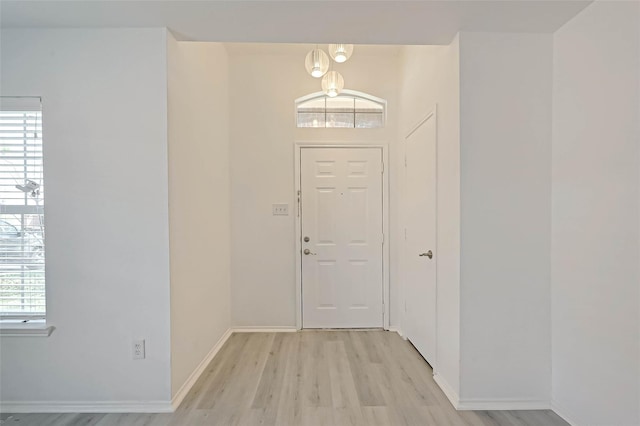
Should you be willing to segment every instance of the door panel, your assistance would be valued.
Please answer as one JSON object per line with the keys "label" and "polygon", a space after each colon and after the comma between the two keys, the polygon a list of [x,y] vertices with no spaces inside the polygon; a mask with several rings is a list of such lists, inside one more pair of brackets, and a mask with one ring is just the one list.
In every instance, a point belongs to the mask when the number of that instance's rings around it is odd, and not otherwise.
{"label": "door panel", "polygon": [[436,343],[436,227],[436,118],[432,115],[406,139],[406,185],[405,190],[406,228],[405,263],[406,267],[405,322],[403,328],[408,338],[428,362],[435,363]]}
{"label": "door panel", "polygon": [[382,151],[378,148],[301,148],[301,200],[302,248],[302,307],[304,328],[355,328],[383,326],[383,245],[382,234],[383,226],[382,203]]}

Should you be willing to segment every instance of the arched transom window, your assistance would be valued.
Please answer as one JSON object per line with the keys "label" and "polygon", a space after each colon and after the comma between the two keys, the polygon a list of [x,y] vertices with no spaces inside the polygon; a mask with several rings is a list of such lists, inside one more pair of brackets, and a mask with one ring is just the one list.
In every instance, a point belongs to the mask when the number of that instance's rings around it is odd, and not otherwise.
{"label": "arched transom window", "polygon": [[328,97],[322,92],[315,93],[296,100],[296,119],[298,128],[381,128],[385,126],[386,101],[363,93],[348,90],[344,90],[341,94],[335,97]]}

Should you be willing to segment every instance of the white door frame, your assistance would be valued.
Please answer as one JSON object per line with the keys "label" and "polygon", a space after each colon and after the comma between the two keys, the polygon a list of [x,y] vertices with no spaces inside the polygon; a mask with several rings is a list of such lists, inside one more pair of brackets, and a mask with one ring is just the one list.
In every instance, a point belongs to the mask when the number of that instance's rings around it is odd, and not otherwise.
{"label": "white door frame", "polygon": [[382,183],[383,201],[383,233],[384,237],[383,248],[383,328],[388,331],[390,318],[390,265],[389,200],[389,176],[388,143],[361,143],[353,142],[345,143],[333,142],[321,143],[317,141],[295,141],[295,155],[294,174],[295,186],[294,199],[296,203],[295,214],[295,256],[296,278],[296,326],[298,330],[302,329],[302,254],[301,205],[299,195],[301,188],[301,171],[300,162],[302,148],[376,148],[381,150],[383,165]]}

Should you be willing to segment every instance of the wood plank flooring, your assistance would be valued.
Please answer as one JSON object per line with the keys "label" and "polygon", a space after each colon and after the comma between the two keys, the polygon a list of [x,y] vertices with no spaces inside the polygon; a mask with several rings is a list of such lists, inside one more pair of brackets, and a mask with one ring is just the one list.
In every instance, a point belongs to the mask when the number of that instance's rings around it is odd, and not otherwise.
{"label": "wood plank flooring", "polygon": [[176,412],[166,414],[2,414],[2,426],[69,426],[73,425],[120,426],[220,426],[235,425],[242,426],[265,425],[300,426],[342,425],[389,426],[559,426],[568,424],[551,411],[456,411],[433,380],[431,368],[410,344],[395,333],[375,330],[371,331],[304,331],[296,333],[241,333],[233,334],[199,379]]}

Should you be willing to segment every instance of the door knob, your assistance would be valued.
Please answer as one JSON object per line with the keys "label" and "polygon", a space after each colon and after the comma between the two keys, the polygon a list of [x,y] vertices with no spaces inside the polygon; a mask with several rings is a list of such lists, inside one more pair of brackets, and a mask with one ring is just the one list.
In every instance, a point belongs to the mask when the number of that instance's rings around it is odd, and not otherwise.
{"label": "door knob", "polygon": [[316,255],[316,253],[310,253],[312,252],[308,249],[304,249],[303,253],[306,255]]}
{"label": "door knob", "polygon": [[431,259],[433,258],[433,254],[431,250],[427,251],[429,252],[419,254],[420,257],[426,256],[427,257],[430,259]]}

